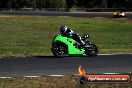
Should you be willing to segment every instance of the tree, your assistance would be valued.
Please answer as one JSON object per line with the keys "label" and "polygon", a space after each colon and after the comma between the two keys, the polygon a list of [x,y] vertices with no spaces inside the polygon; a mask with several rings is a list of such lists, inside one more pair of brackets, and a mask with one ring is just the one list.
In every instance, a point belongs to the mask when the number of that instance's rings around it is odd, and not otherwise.
{"label": "tree", "polygon": [[46,0],[45,3],[45,7],[50,8],[64,8],[66,4],[66,0]]}
{"label": "tree", "polygon": [[[10,7],[8,5],[10,4],[11,6],[11,0],[0,0],[0,8],[5,8]],[[10,2],[10,3],[9,4],[9,2]]]}
{"label": "tree", "polygon": [[66,7],[68,12],[70,9],[71,8],[75,5],[76,1],[77,0],[66,0]]}
{"label": "tree", "polygon": [[0,8],[22,8],[26,7],[31,8],[29,7],[34,8],[41,8],[39,9],[44,8],[67,8],[67,11],[71,10],[69,9],[71,8],[75,5],[79,7],[86,8],[132,8],[132,0],[0,0]]}
{"label": "tree", "polygon": [[79,7],[80,7],[93,8],[94,6],[94,2],[96,1],[92,0],[77,0],[76,6],[77,5]]}
{"label": "tree", "polygon": [[107,2],[109,1],[105,0],[102,0],[102,4],[103,8],[107,8],[108,7],[108,3]]}
{"label": "tree", "polygon": [[125,8],[130,6],[128,5],[126,0],[108,0],[107,4],[108,2],[108,7],[111,8]]}

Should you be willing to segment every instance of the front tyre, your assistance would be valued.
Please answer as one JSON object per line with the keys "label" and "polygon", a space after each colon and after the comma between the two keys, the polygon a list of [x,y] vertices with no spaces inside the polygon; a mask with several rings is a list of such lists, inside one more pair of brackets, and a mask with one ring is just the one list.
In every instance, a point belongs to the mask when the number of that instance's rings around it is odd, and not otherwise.
{"label": "front tyre", "polygon": [[65,45],[61,43],[55,43],[53,44],[51,49],[53,54],[55,55],[53,56],[60,57],[65,57],[67,54],[67,50],[66,45]]}

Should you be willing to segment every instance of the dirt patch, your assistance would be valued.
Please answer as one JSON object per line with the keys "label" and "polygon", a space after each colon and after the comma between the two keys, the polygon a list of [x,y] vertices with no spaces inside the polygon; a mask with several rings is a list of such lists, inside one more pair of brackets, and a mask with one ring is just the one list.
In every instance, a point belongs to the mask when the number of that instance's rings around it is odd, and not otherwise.
{"label": "dirt patch", "polygon": [[0,19],[4,19],[15,18],[17,16],[0,16]]}
{"label": "dirt patch", "polygon": [[132,24],[132,20],[129,20],[125,22],[128,24]]}
{"label": "dirt patch", "polygon": [[0,88],[131,88],[132,84],[132,83],[116,84],[115,83],[111,84],[79,84],[77,81],[75,76],[67,76],[63,77],[46,77],[30,78],[20,78],[4,79],[0,79]]}

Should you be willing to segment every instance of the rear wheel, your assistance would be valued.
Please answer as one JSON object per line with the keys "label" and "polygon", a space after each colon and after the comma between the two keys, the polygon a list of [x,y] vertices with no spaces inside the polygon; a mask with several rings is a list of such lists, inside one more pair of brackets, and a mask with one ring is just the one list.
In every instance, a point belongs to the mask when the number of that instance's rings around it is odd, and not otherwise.
{"label": "rear wheel", "polygon": [[61,43],[57,42],[59,43],[55,43],[52,45],[52,49],[51,49],[53,54],[58,57],[65,57],[67,54],[67,48],[65,44]]}

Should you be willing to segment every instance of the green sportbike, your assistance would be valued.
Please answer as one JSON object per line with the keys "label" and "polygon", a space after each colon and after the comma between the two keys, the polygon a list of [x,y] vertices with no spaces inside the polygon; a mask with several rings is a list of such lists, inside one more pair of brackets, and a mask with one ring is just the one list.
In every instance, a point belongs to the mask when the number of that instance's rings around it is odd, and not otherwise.
{"label": "green sportbike", "polygon": [[71,38],[65,37],[60,34],[56,34],[58,35],[55,35],[52,42],[52,46],[51,50],[54,55],[55,56],[59,57],[72,56],[77,56],[75,55],[84,56],[97,56],[98,52],[99,52],[98,47],[94,44],[88,41],[84,41],[88,38],[90,37],[84,37],[87,35],[82,36],[81,39],[86,43],[84,44],[86,45],[82,46],[76,42],[76,41]]}

